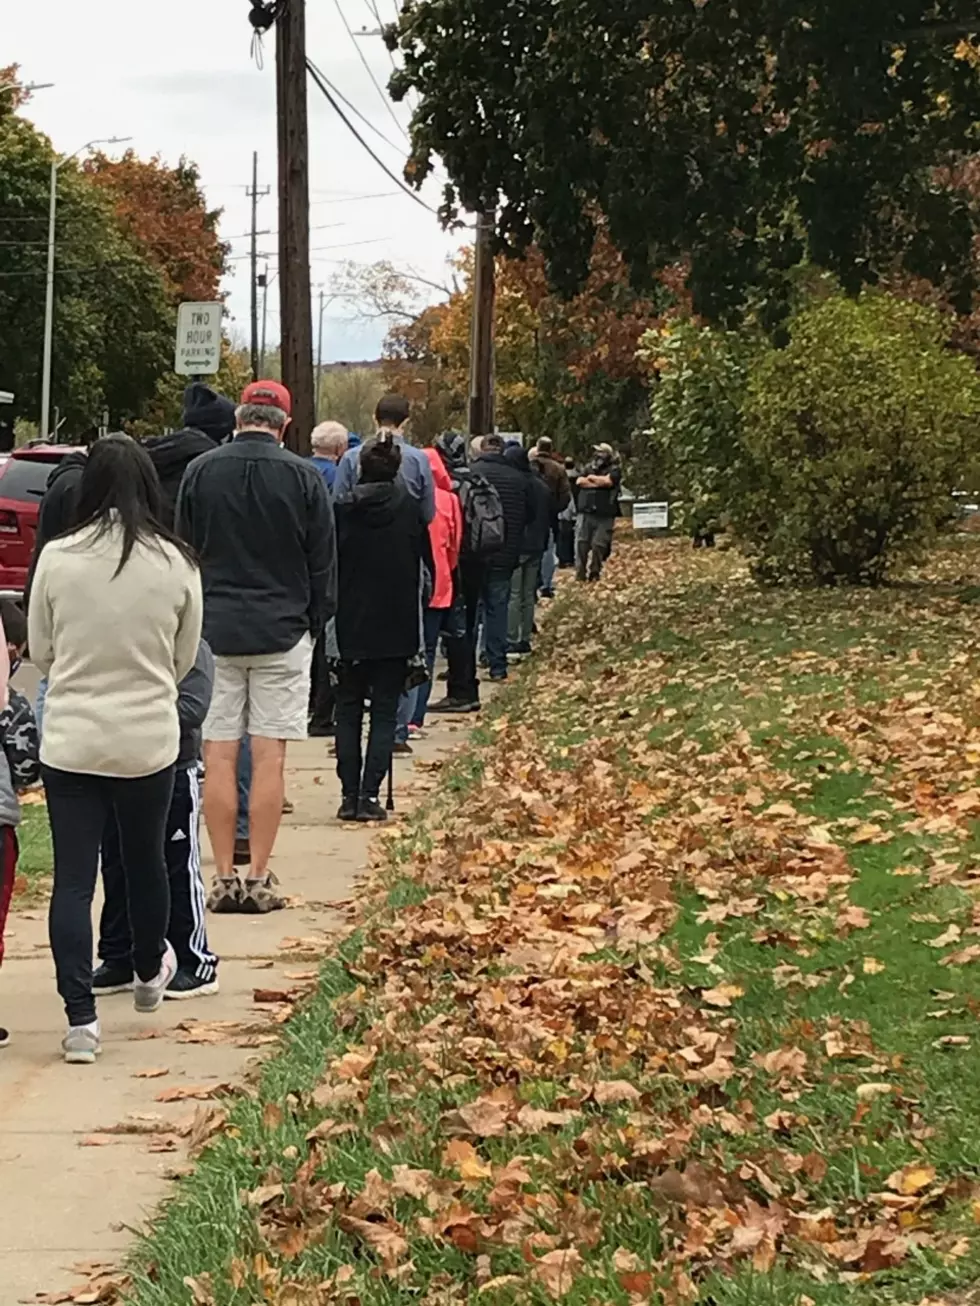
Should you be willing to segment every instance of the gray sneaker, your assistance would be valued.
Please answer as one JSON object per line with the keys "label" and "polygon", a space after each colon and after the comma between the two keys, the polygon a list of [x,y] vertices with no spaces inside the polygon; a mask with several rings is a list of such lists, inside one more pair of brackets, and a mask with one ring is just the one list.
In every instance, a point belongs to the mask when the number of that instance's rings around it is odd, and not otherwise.
{"label": "gray sneaker", "polygon": [[235,876],[230,879],[215,877],[207,902],[208,909],[214,914],[229,914],[238,913],[243,910],[242,905],[243,891],[241,881]]}
{"label": "gray sneaker", "polygon": [[101,1054],[100,1027],[97,1019],[93,1024],[78,1026],[71,1026],[62,1042],[62,1046],[65,1062],[69,1064],[94,1064],[97,1056]]}
{"label": "gray sneaker", "polygon": [[136,977],[133,988],[135,1011],[142,1013],[150,1013],[156,1011],[162,1004],[166,990],[176,974],[178,967],[176,955],[171,944],[167,941],[159,972],[156,977],[148,981],[144,981]]}

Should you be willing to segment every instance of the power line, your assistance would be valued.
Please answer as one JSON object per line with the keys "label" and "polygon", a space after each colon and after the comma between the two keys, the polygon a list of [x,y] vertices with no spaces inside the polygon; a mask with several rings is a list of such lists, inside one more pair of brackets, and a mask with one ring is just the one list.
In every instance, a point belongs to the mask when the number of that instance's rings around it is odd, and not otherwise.
{"label": "power line", "polygon": [[375,126],[366,115],[362,113],[316,65],[310,60],[311,67],[316,67],[321,78],[337,97],[371,130],[386,144],[401,155],[403,147],[395,143]]}
{"label": "power line", "polygon": [[333,0],[337,11],[365,69],[384,104],[387,111],[396,125],[400,133],[408,140],[408,135],[394,111],[389,99],[381,87],[346,17],[341,4],[341,0]]}
{"label": "power line", "polygon": [[347,117],[311,62],[307,59],[307,67],[318,87],[330,103],[340,118],[365,150],[392,181],[422,207],[437,216],[438,212],[403,182],[379,157]]}

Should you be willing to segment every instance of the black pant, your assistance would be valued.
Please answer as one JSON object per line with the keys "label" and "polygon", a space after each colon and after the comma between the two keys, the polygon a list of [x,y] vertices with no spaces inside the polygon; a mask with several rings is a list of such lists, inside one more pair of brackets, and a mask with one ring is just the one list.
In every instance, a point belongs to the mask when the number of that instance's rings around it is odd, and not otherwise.
{"label": "black pant", "polygon": [[465,611],[465,634],[445,640],[448,669],[447,696],[453,700],[470,703],[479,701],[479,686],[477,676],[476,643],[477,619],[484,568],[479,562],[463,559],[460,564],[459,573],[460,588]]}
{"label": "black pant", "polygon": [[574,520],[570,521],[563,518],[559,519],[556,535],[558,562],[559,568],[568,568],[575,565],[575,534],[576,524]]}
{"label": "black pant", "polygon": [[[199,833],[201,805],[200,777],[196,766],[191,770],[177,769],[168,817],[165,847],[170,894],[170,912],[167,937],[174,948],[180,967],[202,980],[211,981],[217,972],[217,957],[210,951],[207,938],[205,893],[201,869]],[[102,845],[102,867],[104,903],[101,915],[98,955],[102,961],[127,968],[132,966],[133,945],[125,873],[120,846],[118,823],[113,812],[108,821]]]}
{"label": "black pant", "polygon": [[54,851],[54,883],[49,915],[49,935],[56,968],[57,984],[71,1026],[93,1022],[96,1012],[92,988],[92,933],[91,908],[98,870],[100,847],[110,814],[114,813],[118,824],[133,939],[133,966],[139,978],[147,982],[160,972],[171,902],[165,854],[165,832],[174,784],[174,766],[142,778],[122,779],[67,772],[44,766],[43,773]]}
{"label": "black pant", "polygon": [[326,632],[320,634],[314,646],[311,673],[310,711],[311,715],[310,725],[321,730],[332,727],[334,719],[336,692],[329,669],[325,646]]}
{"label": "black pant", "polygon": [[[391,763],[399,698],[405,684],[407,665],[405,657],[341,663],[336,705],[336,733],[337,771],[345,798],[367,797],[376,799]],[[362,732],[365,698],[371,700],[369,737],[362,778]]]}

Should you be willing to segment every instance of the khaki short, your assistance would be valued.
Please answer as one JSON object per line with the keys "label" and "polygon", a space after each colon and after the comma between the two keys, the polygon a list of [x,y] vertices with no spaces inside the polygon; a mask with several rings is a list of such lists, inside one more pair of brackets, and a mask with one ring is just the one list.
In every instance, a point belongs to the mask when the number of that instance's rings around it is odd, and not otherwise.
{"label": "khaki short", "polygon": [[214,685],[210,709],[204,725],[204,740],[212,742],[234,742],[247,735],[280,740],[302,740],[307,738],[311,666],[313,643],[310,635],[304,635],[295,647],[283,653],[242,656],[216,656]]}

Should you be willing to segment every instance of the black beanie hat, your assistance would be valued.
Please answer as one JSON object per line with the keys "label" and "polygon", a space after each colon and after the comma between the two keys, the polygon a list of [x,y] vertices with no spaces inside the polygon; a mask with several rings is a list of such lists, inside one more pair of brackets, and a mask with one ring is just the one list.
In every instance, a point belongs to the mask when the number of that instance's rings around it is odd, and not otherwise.
{"label": "black beanie hat", "polygon": [[219,442],[231,434],[235,426],[235,405],[228,399],[218,394],[204,383],[194,382],[185,388],[184,397],[183,425],[200,431]]}

